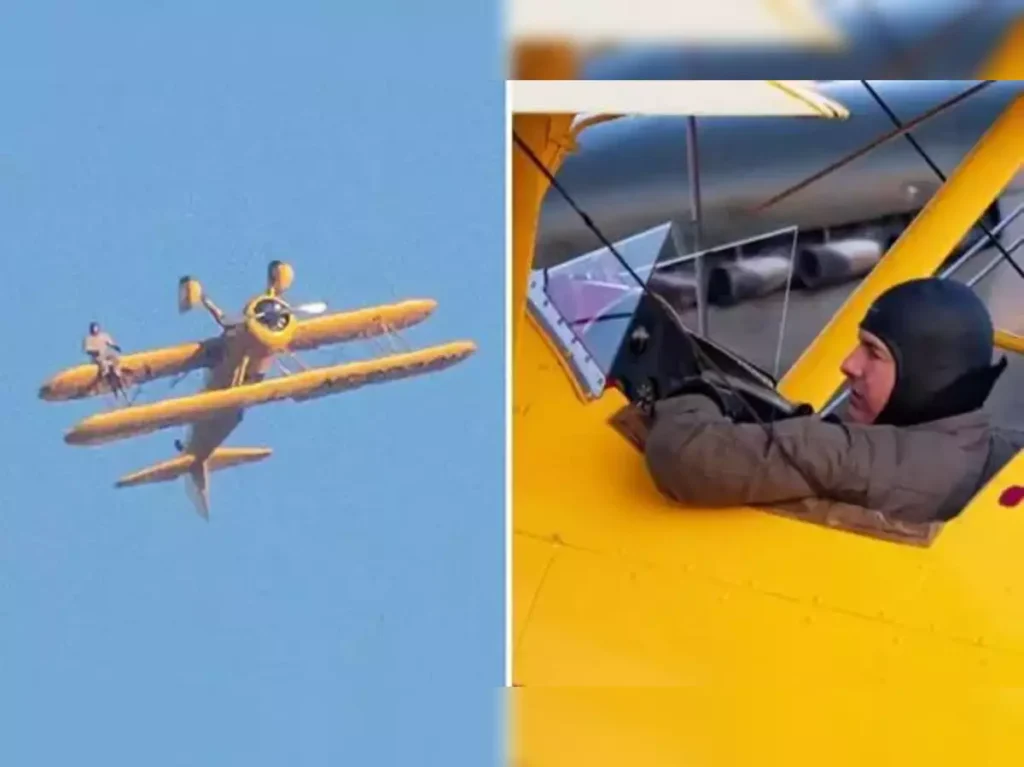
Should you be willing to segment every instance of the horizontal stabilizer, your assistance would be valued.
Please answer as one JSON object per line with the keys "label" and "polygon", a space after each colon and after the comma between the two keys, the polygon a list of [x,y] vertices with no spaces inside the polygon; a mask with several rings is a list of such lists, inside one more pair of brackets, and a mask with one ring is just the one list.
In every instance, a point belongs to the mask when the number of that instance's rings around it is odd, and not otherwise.
{"label": "horizontal stabilizer", "polygon": [[[120,488],[160,482],[171,481],[188,473],[196,463],[196,457],[190,454],[185,454],[175,458],[159,463],[124,476],[117,481],[116,487]],[[260,461],[272,454],[272,450],[268,448],[217,448],[206,461],[207,470],[211,472],[236,466]]]}
{"label": "horizontal stabilizer", "polygon": [[254,463],[268,457],[272,454],[272,450],[268,448],[226,448],[222,447],[215,450],[206,462],[210,472],[250,463]]}
{"label": "horizontal stabilizer", "polygon": [[176,458],[158,463],[125,476],[117,480],[116,487],[126,487],[174,480],[189,471],[196,459],[191,455],[183,455]]}

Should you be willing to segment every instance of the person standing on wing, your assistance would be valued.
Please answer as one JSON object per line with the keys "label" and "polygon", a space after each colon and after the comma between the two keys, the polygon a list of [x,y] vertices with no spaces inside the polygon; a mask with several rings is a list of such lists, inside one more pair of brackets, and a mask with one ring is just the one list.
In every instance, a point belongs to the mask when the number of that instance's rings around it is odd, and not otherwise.
{"label": "person standing on wing", "polygon": [[121,349],[110,334],[102,330],[98,322],[92,321],[89,326],[88,332],[83,341],[83,350],[97,366],[98,370],[99,380],[108,382],[115,396],[119,393],[123,395],[123,380],[120,364],[120,356]]}
{"label": "person standing on wing", "polygon": [[878,511],[890,519],[914,523],[946,521],[958,515],[974,494],[1024,446],[1024,432],[994,427],[981,409],[1007,364],[1005,358],[992,365],[994,328],[984,303],[965,285],[952,281],[928,277],[899,284],[878,297],[860,324],[859,344],[840,367],[850,385],[850,401],[845,421],[811,415],[778,420],[767,427],[756,423],[734,423],[726,414],[726,399],[704,383],[655,404],[654,421],[645,444],[645,461],[656,485],[663,494],[686,505],[710,507],[777,504],[816,498]]}

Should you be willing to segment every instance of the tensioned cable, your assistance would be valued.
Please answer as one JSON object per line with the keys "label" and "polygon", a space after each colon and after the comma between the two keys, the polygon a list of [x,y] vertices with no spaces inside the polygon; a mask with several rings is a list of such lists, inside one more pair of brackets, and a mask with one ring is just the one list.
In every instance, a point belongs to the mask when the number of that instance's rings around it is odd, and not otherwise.
{"label": "tensioned cable", "polygon": [[[977,223],[979,227],[986,236],[999,251],[1003,259],[1007,261],[1022,279],[1024,279],[1024,271],[1001,244],[983,220],[979,219]],[[938,177],[944,182],[948,181],[946,176],[917,141],[909,131],[904,133],[904,137]],[[903,125],[898,117],[866,80],[860,80],[862,84],[898,129],[903,129]]]}
{"label": "tensioned cable", "polygon": [[804,188],[847,165],[854,160],[865,155],[890,140],[904,134],[996,82],[997,81],[986,80],[971,86],[955,96],[940,103],[894,130],[879,136],[856,150],[819,171],[778,193],[753,208],[752,213],[761,212]]}

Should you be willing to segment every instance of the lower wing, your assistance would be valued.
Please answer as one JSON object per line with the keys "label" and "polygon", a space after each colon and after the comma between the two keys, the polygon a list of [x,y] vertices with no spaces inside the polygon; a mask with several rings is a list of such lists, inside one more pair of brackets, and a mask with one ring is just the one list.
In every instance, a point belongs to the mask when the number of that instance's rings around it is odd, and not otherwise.
{"label": "lower wing", "polygon": [[468,342],[455,342],[406,353],[370,360],[342,364],[232,388],[207,392],[142,406],[131,407],[86,418],[65,435],[68,444],[92,445],[143,434],[170,427],[204,421],[230,411],[290,398],[295,401],[302,401],[354,389],[367,384],[387,382],[444,369],[463,360],[475,351],[475,344]]}

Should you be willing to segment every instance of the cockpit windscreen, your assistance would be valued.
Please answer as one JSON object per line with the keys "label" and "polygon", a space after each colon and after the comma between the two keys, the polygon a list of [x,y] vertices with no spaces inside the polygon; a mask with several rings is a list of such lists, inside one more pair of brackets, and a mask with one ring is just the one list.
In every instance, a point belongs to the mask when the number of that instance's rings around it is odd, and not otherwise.
{"label": "cockpit windscreen", "polygon": [[697,293],[693,257],[680,257],[676,244],[678,233],[671,223],[665,223],[616,243],[615,249],[622,258],[617,258],[607,247],[596,250],[554,267],[536,271],[535,277],[540,279],[546,297],[603,374],[608,377],[642,298],[643,288],[657,281],[660,294],[671,296],[671,302],[679,311],[697,305]]}

